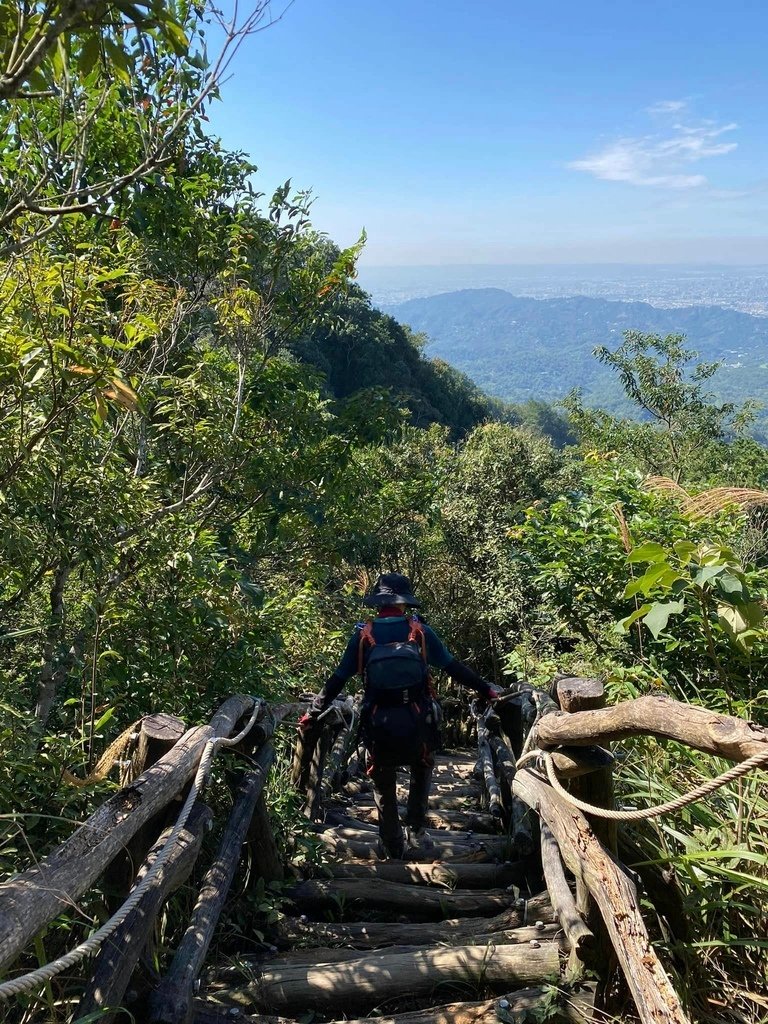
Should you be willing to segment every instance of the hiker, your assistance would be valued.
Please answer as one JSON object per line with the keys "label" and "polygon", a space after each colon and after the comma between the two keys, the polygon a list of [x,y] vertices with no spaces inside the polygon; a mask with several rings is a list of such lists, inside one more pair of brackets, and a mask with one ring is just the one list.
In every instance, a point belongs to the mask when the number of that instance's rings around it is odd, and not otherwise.
{"label": "hiker", "polygon": [[[428,852],[429,841],[424,830],[435,751],[439,745],[440,712],[429,673],[429,666],[440,668],[459,683],[471,687],[487,700],[495,700],[499,693],[491,684],[451,655],[436,633],[409,610],[420,607],[407,576],[389,572],[381,575],[362,603],[377,610],[377,618],[357,624],[339,664],[298,724],[303,733],[311,729],[315,720],[329,707],[351,677],[359,673],[364,683],[360,731],[368,757],[368,774],[372,780],[379,821],[380,851],[385,857],[401,859],[407,853]],[[396,790],[396,769],[405,765],[411,767],[405,836],[399,820]]]}

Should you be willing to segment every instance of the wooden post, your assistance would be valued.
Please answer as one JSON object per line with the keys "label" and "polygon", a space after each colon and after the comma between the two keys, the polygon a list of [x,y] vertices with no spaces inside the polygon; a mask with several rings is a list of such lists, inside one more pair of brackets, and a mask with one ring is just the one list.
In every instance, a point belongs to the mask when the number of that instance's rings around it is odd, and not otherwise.
{"label": "wooden post", "polygon": [[[130,890],[139,867],[144,861],[151,846],[166,823],[169,808],[165,807],[146,823],[127,843],[105,870],[104,880],[108,907],[113,911],[117,910]],[[141,719],[134,753],[123,784],[129,784],[171,750],[185,733],[185,723],[177,717],[165,714],[152,714]]]}
{"label": "wooden post", "polygon": [[596,837],[584,815],[563,798],[539,775],[524,767],[517,774],[514,784],[516,792],[531,806],[535,808],[552,831],[567,867],[587,888],[599,907],[629,989],[632,994],[642,1024],[689,1024],[689,1019],[652,945],[640,913],[637,892],[629,877]]}
{"label": "wooden post", "polygon": [[[605,706],[605,697],[604,684],[600,680],[575,677],[563,677],[557,681],[557,692],[562,710],[571,713],[595,710]],[[572,779],[570,783],[570,791],[581,800],[605,808],[612,809],[614,805],[613,782],[611,766]],[[617,848],[617,822],[595,817],[586,817],[599,840],[615,855]]]}
{"label": "wooden post", "polygon": [[154,1024],[186,1024],[191,1018],[194,983],[199,976],[236,869],[254,808],[262,791],[274,754],[271,744],[266,744],[254,760],[255,767],[244,774],[214,862],[206,874],[203,885],[188,926],[165,978],[150,1000],[149,1020]]}
{"label": "wooden post", "polygon": [[[603,992],[615,965],[615,958],[607,931],[596,904],[583,880],[576,877],[576,908],[595,937],[594,947],[572,948],[569,956],[568,973],[570,980],[576,980],[582,976],[586,965],[598,970]],[[568,676],[557,679],[556,690],[562,710],[571,714],[605,707],[604,685],[600,680]],[[593,805],[612,809],[614,804],[612,770],[610,766],[570,780],[569,787],[574,796]],[[617,823],[606,819],[586,816],[597,839],[614,855],[617,850]]]}
{"label": "wooden post", "polygon": [[117,853],[155,813],[167,805],[193,775],[208,740],[218,736],[232,735],[240,719],[253,709],[253,699],[243,694],[227,699],[208,724],[191,730],[155,765],[148,769],[130,786],[119,791],[102,804],[72,836],[34,867],[0,885],[0,970],[11,965],[21,951],[42,926],[64,910],[68,910],[91,885]]}
{"label": "wooden post", "polygon": [[257,801],[248,830],[247,839],[250,850],[252,866],[252,877],[255,881],[260,878],[266,882],[277,881],[283,881],[285,876],[284,867],[279,854],[269,818],[265,797],[263,792]]}
{"label": "wooden post", "polygon": [[[137,906],[102,946],[94,959],[90,977],[78,1010],[78,1018],[111,1007],[120,1007],[134,970],[154,928],[158,912],[169,895],[185,881],[192,869],[200,848],[204,832],[212,823],[212,813],[204,804],[196,803],[184,829],[179,836],[172,852]],[[161,836],[150,852],[138,876],[138,881],[146,875],[171,832],[170,827]],[[104,1024],[109,1024],[119,1015],[118,1011],[97,1018]]]}

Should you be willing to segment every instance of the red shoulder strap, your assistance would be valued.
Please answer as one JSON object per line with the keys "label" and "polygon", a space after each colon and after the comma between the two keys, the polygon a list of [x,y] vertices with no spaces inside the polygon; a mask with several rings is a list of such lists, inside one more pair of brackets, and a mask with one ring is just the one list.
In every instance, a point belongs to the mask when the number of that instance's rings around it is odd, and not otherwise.
{"label": "red shoulder strap", "polygon": [[413,617],[409,617],[410,631],[409,630],[408,642],[415,642],[419,644],[424,662],[428,664],[426,645],[426,635],[422,625],[418,620]]}
{"label": "red shoulder strap", "polygon": [[369,619],[361,630],[360,634],[358,652],[358,673],[362,678],[364,675],[364,654],[365,646],[373,647],[376,643],[373,631],[373,620]]}

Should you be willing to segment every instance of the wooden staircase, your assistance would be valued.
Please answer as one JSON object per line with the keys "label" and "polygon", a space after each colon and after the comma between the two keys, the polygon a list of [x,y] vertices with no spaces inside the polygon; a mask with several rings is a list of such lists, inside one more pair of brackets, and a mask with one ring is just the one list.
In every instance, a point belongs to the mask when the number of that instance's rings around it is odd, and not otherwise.
{"label": "wooden staircase", "polygon": [[[568,947],[546,892],[541,892],[538,859],[511,860],[510,838],[500,832],[499,820],[483,810],[484,790],[475,776],[476,754],[466,751],[437,755],[427,832],[430,850],[413,852],[411,861],[379,860],[375,812],[367,781],[356,780],[326,805],[325,821],[314,828],[330,859],[326,867],[289,890],[288,913],[278,922],[270,955],[243,961],[239,979],[231,968],[224,981],[214,982],[196,1006],[196,1020],[264,1021],[264,1014],[277,1013],[287,1020],[335,1021],[352,1017],[403,1024],[533,1021],[553,1005],[547,1020],[583,1021],[592,999],[589,987],[565,997],[547,983],[559,979],[561,960]],[[407,799],[407,773],[401,773],[397,789],[402,803]]]}

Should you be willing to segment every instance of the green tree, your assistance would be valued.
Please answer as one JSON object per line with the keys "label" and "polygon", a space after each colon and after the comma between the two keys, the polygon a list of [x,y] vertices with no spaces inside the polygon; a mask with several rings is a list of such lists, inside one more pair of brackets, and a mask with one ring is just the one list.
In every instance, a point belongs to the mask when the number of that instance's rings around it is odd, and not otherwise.
{"label": "green tree", "polygon": [[643,468],[657,475],[671,476],[675,481],[706,478],[723,459],[723,442],[750,422],[753,411],[750,403],[738,410],[732,403],[716,404],[706,386],[718,369],[718,363],[694,363],[698,353],[684,347],[684,337],[680,335],[661,336],[628,330],[620,347],[613,352],[603,346],[594,350],[598,360],[616,371],[627,396],[634,404],[642,418],[641,422],[617,419],[603,412],[585,409],[578,395],[572,395],[565,404],[584,447],[625,452]]}

